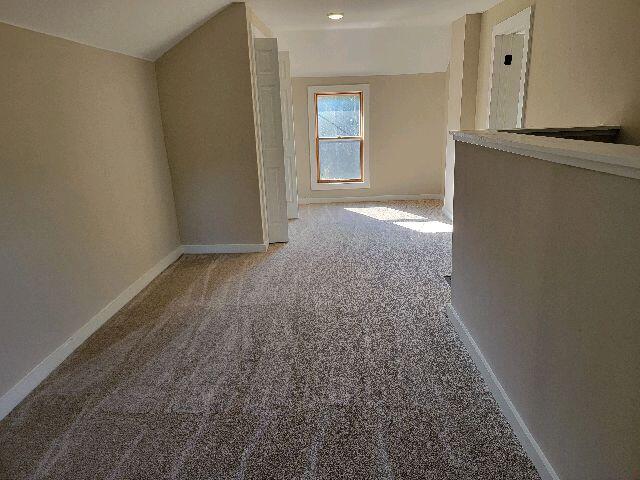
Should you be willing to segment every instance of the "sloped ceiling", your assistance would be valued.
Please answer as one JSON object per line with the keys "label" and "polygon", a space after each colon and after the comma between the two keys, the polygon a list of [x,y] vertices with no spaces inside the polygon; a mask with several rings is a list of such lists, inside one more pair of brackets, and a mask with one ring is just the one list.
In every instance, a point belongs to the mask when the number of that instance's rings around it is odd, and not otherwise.
{"label": "sloped ceiling", "polygon": [[[443,71],[448,63],[449,24],[465,13],[484,11],[498,0],[250,0],[246,2],[278,37],[282,46],[291,52],[293,75],[361,75],[378,73],[392,74]],[[97,47],[149,60],[155,59],[230,2],[226,0],[0,0],[0,21]],[[344,11],[345,19],[333,23],[325,15],[330,10]]]}

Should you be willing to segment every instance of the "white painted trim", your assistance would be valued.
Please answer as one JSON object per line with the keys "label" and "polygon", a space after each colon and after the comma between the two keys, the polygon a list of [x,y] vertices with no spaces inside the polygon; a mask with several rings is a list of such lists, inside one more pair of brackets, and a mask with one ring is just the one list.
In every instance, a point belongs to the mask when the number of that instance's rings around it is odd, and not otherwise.
{"label": "white painted trim", "polygon": [[491,366],[452,305],[447,305],[447,316],[463,342],[502,411],[520,442],[534,464],[539,474],[543,480],[559,480],[559,477],[513,404],[491,367]]}
{"label": "white painted trim", "polygon": [[370,188],[370,183],[367,179],[363,182],[353,182],[343,183],[339,182],[335,183],[320,183],[312,181],[312,185],[311,189],[315,191],[338,190],[349,190],[366,189]]}
{"label": "white painted trim", "polygon": [[301,198],[299,204],[306,204],[331,203],[344,203],[367,202],[380,202],[402,200],[426,200],[430,199],[435,200],[443,200],[443,195],[437,194],[420,194],[418,195],[390,195],[368,196],[344,197],[325,197]]}
{"label": "white painted trim", "polygon": [[215,244],[211,245],[183,245],[185,255],[186,254],[202,254],[225,253],[250,253],[263,252],[267,251],[267,244]]}
{"label": "white painted trim", "polygon": [[640,179],[640,146],[585,141],[511,133],[490,131],[460,131],[462,132],[451,132],[455,141],[463,142],[560,164],[631,178]]}
{"label": "white painted trim", "polygon": [[62,344],[46,357],[16,384],[0,397],[0,420],[7,415],[63,361],[109,319],[131,300],[155,278],[180,257],[184,253],[190,254],[221,253],[242,253],[263,252],[267,251],[267,244],[218,244],[216,245],[188,245],[180,246],[165,257],[111,301]]}
{"label": "white painted trim", "polygon": [[442,211],[444,215],[448,220],[453,221],[453,212],[446,208],[446,206],[443,206]]}
{"label": "white painted trim", "polygon": [[[308,86],[309,152],[310,174],[311,172],[310,184],[312,190],[331,190],[354,189],[363,189],[370,188],[370,143],[369,139],[370,135],[370,113],[369,106],[370,88],[369,84],[358,84],[354,85],[332,85]],[[363,96],[362,103],[362,117],[364,137],[363,146],[363,182],[339,183],[317,183],[317,174],[315,134],[316,124],[314,93],[333,92],[336,91],[352,91],[356,92],[361,91]]]}
{"label": "white painted trim", "polygon": [[[261,219],[262,235],[263,243],[269,244],[268,219],[266,189],[264,169],[264,160],[262,152],[262,145],[260,117],[260,110],[258,96],[258,86],[255,55],[255,39],[253,34],[248,36],[250,76],[251,78],[252,102],[254,121],[254,135],[256,146],[256,156],[258,175],[260,198]],[[253,32],[253,25],[251,21],[250,15],[247,15],[247,27],[249,32]]]}
{"label": "white painted trim", "polygon": [[117,296],[103,308],[61,345],[46,357],[15,385],[0,398],[0,420],[7,415],[36,387],[79,346],[86,340],[99,328],[150,283],[155,278],[180,257],[184,253],[181,245],[165,257]]}
{"label": "white painted trim", "polygon": [[531,29],[533,18],[533,5],[498,24],[493,27],[492,34],[491,60],[489,74],[489,89],[486,122],[487,128],[490,128],[491,97],[493,84],[493,70],[495,58],[495,39],[497,35],[503,35],[524,32],[525,37],[520,79],[521,79],[519,94],[517,123],[516,128],[522,128],[525,124],[525,113],[529,71],[531,46],[532,40]]}

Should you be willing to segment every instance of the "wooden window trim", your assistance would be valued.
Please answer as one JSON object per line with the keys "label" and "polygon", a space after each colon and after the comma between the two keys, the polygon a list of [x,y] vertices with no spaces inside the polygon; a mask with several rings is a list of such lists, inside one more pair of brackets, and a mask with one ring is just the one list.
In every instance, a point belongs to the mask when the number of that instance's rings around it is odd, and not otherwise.
{"label": "wooden window trim", "polygon": [[[364,127],[364,104],[363,91],[339,91],[335,92],[314,92],[314,99],[315,131],[315,157],[317,175],[316,180],[318,184],[335,184],[362,183],[364,180],[364,150],[365,146]],[[358,95],[359,99],[360,113],[360,120],[359,124],[360,136],[344,136],[320,138],[318,134],[319,123],[318,110],[318,98],[324,96],[342,96],[348,96]],[[324,141],[328,142],[335,141],[358,141],[360,145],[359,154],[360,152],[360,177],[349,179],[322,179],[320,168],[320,141]]]}

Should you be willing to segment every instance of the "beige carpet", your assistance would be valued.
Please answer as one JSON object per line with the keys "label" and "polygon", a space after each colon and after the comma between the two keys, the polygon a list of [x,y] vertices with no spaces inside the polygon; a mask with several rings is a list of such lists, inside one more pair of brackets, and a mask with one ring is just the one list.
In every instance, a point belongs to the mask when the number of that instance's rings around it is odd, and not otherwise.
{"label": "beige carpet", "polygon": [[450,234],[437,202],[393,202],[385,204],[326,205],[302,207],[300,220],[291,221],[291,243],[271,247],[266,254],[183,256],[84,344],[0,424],[0,479],[97,479],[538,479],[536,474],[443,312],[451,296],[443,275],[450,273]]}

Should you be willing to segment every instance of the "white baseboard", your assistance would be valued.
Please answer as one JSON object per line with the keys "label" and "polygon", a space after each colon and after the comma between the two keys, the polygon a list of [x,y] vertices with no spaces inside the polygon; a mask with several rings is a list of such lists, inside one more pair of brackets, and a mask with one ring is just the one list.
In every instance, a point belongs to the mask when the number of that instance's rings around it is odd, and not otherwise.
{"label": "white baseboard", "polygon": [[224,253],[248,253],[263,252],[267,251],[267,244],[215,244],[213,245],[184,245],[184,254],[201,254]]}
{"label": "white baseboard", "polygon": [[143,289],[156,277],[184,253],[194,254],[205,253],[240,253],[263,252],[267,250],[267,244],[219,244],[215,245],[186,245],[178,247],[128,287],[102,309],[68,339],[45,358],[14,386],[0,397],[0,420],[7,415],[36,387],[81,344]]}
{"label": "white baseboard", "polygon": [[110,318],[116,313],[163,271],[180,257],[184,251],[181,245],[161,260],[153,267],[128,287],[102,309],[60,346],[46,357],[15,385],[0,398],[0,420],[8,414],[61,363],[79,346]]}
{"label": "white baseboard", "polygon": [[559,477],[546,457],[522,418],[509,398],[508,394],[502,386],[486,358],[453,307],[448,304],[447,311],[448,317],[467,349],[493,395],[499,405],[502,412],[507,419],[520,442],[535,466],[539,474],[543,480],[559,480]]}
{"label": "white baseboard", "polygon": [[375,202],[381,202],[399,200],[425,200],[429,199],[436,200],[443,200],[443,196],[439,194],[420,194],[418,195],[390,195],[343,197],[323,197],[303,198],[299,199],[299,204],[335,203]]}
{"label": "white baseboard", "polygon": [[453,212],[448,209],[445,207],[443,207],[442,210],[443,213],[448,220],[453,221]]}

